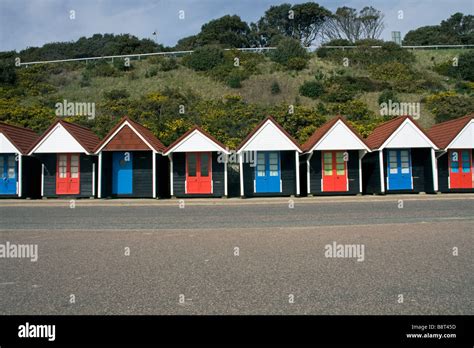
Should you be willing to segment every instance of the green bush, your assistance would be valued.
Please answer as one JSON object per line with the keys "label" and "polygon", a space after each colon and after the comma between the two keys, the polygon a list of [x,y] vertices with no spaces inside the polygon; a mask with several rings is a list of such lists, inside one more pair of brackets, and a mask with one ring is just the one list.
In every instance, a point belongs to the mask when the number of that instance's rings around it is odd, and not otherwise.
{"label": "green bush", "polygon": [[110,64],[103,60],[99,60],[101,61],[93,62],[88,62],[86,67],[86,71],[90,74],[90,77],[107,77],[120,76],[119,72],[115,69],[114,65]]}
{"label": "green bush", "polygon": [[87,87],[91,85],[91,79],[89,74],[87,73],[82,73],[80,81],[79,80],[80,87]]}
{"label": "green bush", "polygon": [[474,82],[474,50],[470,50],[460,55],[459,58],[458,66],[460,77],[465,80],[472,81]]}
{"label": "green bush", "polygon": [[333,104],[330,108],[331,113],[336,114],[342,115],[346,116],[349,121],[367,121],[373,118],[375,115],[363,101],[359,100],[351,100],[344,103]]}
{"label": "green bush", "polygon": [[303,96],[308,97],[313,99],[317,98],[323,94],[324,92],[324,87],[322,83],[317,81],[306,81],[300,86],[299,91],[299,93]]}
{"label": "green bush", "polygon": [[277,81],[274,81],[271,86],[271,94],[274,95],[279,94],[281,91],[280,87]]}
{"label": "green bush", "polygon": [[330,102],[345,102],[353,99],[357,93],[356,91],[352,89],[345,85],[337,84],[331,84],[325,88],[325,92],[321,99]]}
{"label": "green bush", "polygon": [[388,104],[390,99],[393,102],[391,103],[398,102],[399,102],[397,94],[392,90],[390,89],[384,89],[380,94],[378,98],[378,104],[386,103]]}
{"label": "green bush", "polygon": [[133,69],[133,65],[132,65],[130,60],[120,59],[114,59],[113,64],[116,70],[121,71],[129,71]]}
{"label": "green bush", "polygon": [[145,78],[153,77],[157,75],[158,73],[158,68],[154,66],[152,67],[146,71],[145,76]]}
{"label": "green bush", "polygon": [[240,88],[242,87],[241,83],[243,79],[241,74],[238,72],[234,72],[230,74],[227,79],[227,85],[232,88]]}
{"label": "green bush", "polygon": [[286,38],[279,41],[277,48],[273,51],[271,56],[272,60],[276,62],[285,66],[288,66],[289,62],[291,58],[299,58],[307,60],[309,56],[306,50],[301,45],[300,41],[290,38]]}
{"label": "green bush", "polygon": [[13,65],[2,62],[0,65],[0,84],[6,84],[13,85],[15,84],[17,80],[17,76],[15,68]]}
{"label": "green bush", "polygon": [[106,91],[103,93],[105,98],[109,100],[114,100],[125,99],[130,97],[130,95],[126,89],[113,89],[109,91]]}
{"label": "green bush", "polygon": [[178,68],[178,63],[176,59],[177,58],[172,57],[170,58],[166,58],[162,61],[161,66],[161,70],[164,71],[170,71]]}
{"label": "green bush", "polygon": [[220,64],[224,62],[224,57],[223,50],[218,47],[214,46],[204,46],[198,48],[192,53],[188,56],[186,56],[184,61],[188,66],[194,70],[199,71],[208,71],[212,69]]}
{"label": "green bush", "polygon": [[429,96],[425,98],[426,106],[434,115],[437,123],[457,118],[473,112],[474,108],[474,98],[464,95],[458,94],[452,91],[442,92]]}
{"label": "green bush", "polygon": [[307,66],[307,59],[296,57],[294,57],[289,59],[287,64],[286,65],[287,69],[292,70],[297,70],[297,71],[305,69]]}

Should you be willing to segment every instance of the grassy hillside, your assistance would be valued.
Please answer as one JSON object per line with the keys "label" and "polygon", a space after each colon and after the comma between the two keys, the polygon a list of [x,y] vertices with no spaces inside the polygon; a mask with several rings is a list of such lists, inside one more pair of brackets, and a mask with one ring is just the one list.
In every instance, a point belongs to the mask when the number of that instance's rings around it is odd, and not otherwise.
{"label": "grassy hillside", "polygon": [[[299,88],[306,81],[315,81],[315,75],[323,75],[327,79],[334,75],[372,78],[370,69],[360,64],[350,64],[346,67],[329,58],[321,58],[312,53],[306,67],[299,71],[286,69],[266,56],[255,54],[259,56],[251,73],[246,79],[242,79],[240,88],[231,88],[228,84],[209,73],[198,72],[188,68],[182,58],[178,58],[176,67],[168,71],[163,71],[160,59],[152,58],[131,61],[132,68],[125,71],[118,69],[110,76],[97,76],[90,74],[86,82],[84,77],[94,63],[59,63],[52,65],[21,67],[18,72],[17,90],[2,87],[2,97],[4,101],[0,106],[4,120],[14,122],[30,116],[19,115],[40,106],[42,115],[49,113],[54,117],[54,104],[65,99],[72,102],[96,103],[97,117],[94,130],[102,134],[113,124],[116,114],[111,120],[111,110],[130,110],[132,101],[135,109],[140,109],[145,97],[152,93],[164,94],[168,100],[175,98],[165,94],[171,89],[186,100],[186,106],[192,108],[197,100],[213,102],[226,100],[229,95],[237,95],[242,98],[241,103],[252,105],[252,109],[245,111],[242,117],[258,109],[261,114],[275,112],[275,106],[280,105],[282,110],[289,104],[297,105],[305,112],[311,109],[327,118],[335,115],[334,108],[339,103],[330,103],[318,97],[313,99],[300,95]],[[435,123],[434,115],[425,103],[425,98],[437,92],[453,90],[458,80],[441,75],[434,71],[434,67],[458,56],[467,50],[453,50],[421,50],[413,52],[415,60],[411,65],[412,73],[422,76],[433,88],[416,88],[397,91],[398,100],[404,102],[421,102],[421,115],[419,122],[427,128]],[[196,114],[180,123],[173,116],[181,117],[174,110],[165,123],[169,131],[179,133],[193,122],[204,123],[205,128],[217,132],[222,125],[218,115],[208,122],[197,118]],[[378,100],[383,88],[370,91],[359,91],[352,99],[365,103],[369,111],[373,113],[371,117],[379,117],[380,108]],[[114,90],[123,90],[128,92],[127,105],[113,108],[106,93]],[[233,137],[223,133],[216,135],[222,140],[234,145],[257,120],[253,118]],[[307,137],[324,119],[313,126],[306,124],[306,129],[300,132],[301,124],[296,124],[292,132],[300,141],[304,141]],[[147,115],[143,116],[149,124],[155,115],[163,113],[163,105],[150,110],[147,103]],[[25,125],[42,130],[49,121],[33,123],[20,121]],[[151,128],[160,136],[171,141],[180,134],[170,136],[160,133],[159,125]],[[4,111],[12,106],[13,100],[17,108],[25,108],[13,115],[11,110]],[[193,108],[196,113],[213,110],[211,106]],[[279,87],[279,93],[272,93],[272,86],[276,82]],[[123,62],[115,60],[111,66],[120,66]],[[97,122],[101,122],[100,131],[98,129]],[[472,99],[472,90],[468,95]],[[146,111],[138,110],[142,115]],[[107,121],[99,120],[107,117]]]}

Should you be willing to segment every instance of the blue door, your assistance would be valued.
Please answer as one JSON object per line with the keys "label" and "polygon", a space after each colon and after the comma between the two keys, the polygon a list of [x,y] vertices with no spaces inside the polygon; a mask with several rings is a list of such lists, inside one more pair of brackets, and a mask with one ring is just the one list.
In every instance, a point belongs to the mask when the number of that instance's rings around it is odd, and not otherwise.
{"label": "blue door", "polygon": [[112,191],[113,194],[133,194],[133,161],[132,152],[113,152],[113,160]]}
{"label": "blue door", "polygon": [[257,152],[257,158],[255,190],[258,193],[269,193],[280,192],[280,180],[281,176],[279,152],[275,151],[269,152]]}
{"label": "blue door", "polygon": [[409,149],[402,150],[388,150],[388,166],[387,170],[388,174],[388,190],[401,190],[412,189],[412,179],[411,158],[411,154]]}
{"label": "blue door", "polygon": [[17,192],[17,168],[15,156],[14,154],[0,154],[0,195],[15,195]]}

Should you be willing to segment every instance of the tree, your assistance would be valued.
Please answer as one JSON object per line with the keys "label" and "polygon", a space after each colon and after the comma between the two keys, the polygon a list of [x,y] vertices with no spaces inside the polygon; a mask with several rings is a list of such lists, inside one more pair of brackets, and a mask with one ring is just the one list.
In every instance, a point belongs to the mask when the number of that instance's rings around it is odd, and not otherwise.
{"label": "tree", "polygon": [[464,15],[458,12],[454,14],[446,20],[443,20],[439,25],[422,27],[409,31],[405,36],[403,42],[404,45],[426,45],[449,44],[474,44],[474,15]]}
{"label": "tree", "polygon": [[264,45],[268,45],[274,38],[280,36],[293,38],[300,41],[303,46],[310,46],[316,39],[320,33],[323,25],[330,14],[330,11],[315,3],[309,2],[295,5],[285,4],[270,7],[260,19],[254,28],[258,28],[260,40]]}
{"label": "tree", "polygon": [[348,40],[351,42],[355,42],[362,39],[378,39],[380,36],[384,28],[384,24],[383,20],[384,16],[382,12],[372,7],[365,7],[357,13],[357,9],[346,7],[339,7],[326,21],[322,31],[325,38],[329,40],[342,39]]}
{"label": "tree", "polygon": [[201,45],[212,44],[220,44],[227,48],[233,48],[248,47],[249,43],[249,39],[248,36],[250,32],[250,28],[246,22],[242,21],[240,17],[236,15],[230,16],[229,14],[218,19],[210,21],[202,26],[201,31],[198,35],[198,41]]}

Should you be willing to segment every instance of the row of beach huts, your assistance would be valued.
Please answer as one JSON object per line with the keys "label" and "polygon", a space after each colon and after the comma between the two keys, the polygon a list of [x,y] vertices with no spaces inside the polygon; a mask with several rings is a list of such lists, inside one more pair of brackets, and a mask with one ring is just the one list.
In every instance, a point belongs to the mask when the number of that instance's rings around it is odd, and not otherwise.
{"label": "row of beach huts", "polygon": [[305,144],[301,145],[271,117],[266,118],[250,133],[237,149],[231,150],[196,125],[166,148],[148,129],[127,117],[122,118],[102,140],[85,127],[58,119],[40,136],[31,130],[0,122],[0,197],[43,198],[47,197],[102,198],[238,197],[406,193],[474,192],[473,160],[474,138],[474,113],[454,120],[438,124],[425,132],[411,116],[397,117],[378,126],[365,140],[339,115],[318,128]]}

